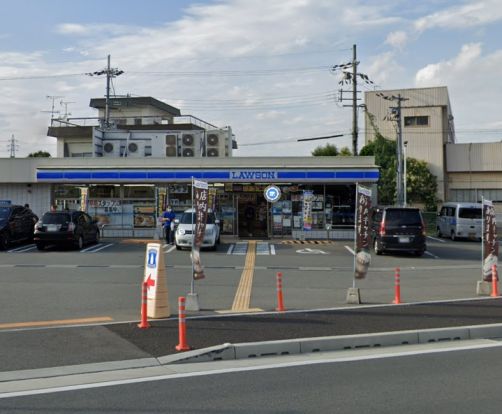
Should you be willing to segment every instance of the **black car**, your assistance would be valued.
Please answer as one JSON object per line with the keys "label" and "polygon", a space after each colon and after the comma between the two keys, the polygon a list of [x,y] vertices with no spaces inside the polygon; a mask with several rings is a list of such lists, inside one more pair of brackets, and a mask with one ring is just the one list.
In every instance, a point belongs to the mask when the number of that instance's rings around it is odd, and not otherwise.
{"label": "black car", "polygon": [[401,251],[413,253],[418,256],[422,256],[426,249],[426,234],[425,225],[420,210],[416,208],[390,207],[378,207],[373,209],[372,218],[372,234],[374,250],[378,256],[386,252],[393,252]]}
{"label": "black car", "polygon": [[38,218],[29,208],[18,205],[0,205],[0,249],[4,250],[12,243],[25,241],[33,239],[34,226],[38,219]]}
{"label": "black car", "polygon": [[97,221],[92,219],[87,213],[80,211],[61,211],[56,212],[46,212],[43,216],[35,225],[34,240],[36,245],[39,250],[43,250],[47,245],[54,244],[67,246],[69,244],[73,247],[80,249],[87,243],[98,243],[100,238],[100,234]]}

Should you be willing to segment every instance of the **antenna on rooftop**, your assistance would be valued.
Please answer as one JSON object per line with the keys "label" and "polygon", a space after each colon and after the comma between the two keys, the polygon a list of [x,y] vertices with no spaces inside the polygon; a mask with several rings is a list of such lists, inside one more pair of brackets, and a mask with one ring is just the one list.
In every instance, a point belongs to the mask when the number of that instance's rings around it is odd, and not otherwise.
{"label": "antenna on rooftop", "polygon": [[55,110],[55,102],[57,99],[61,99],[65,97],[63,96],[51,96],[47,95],[46,98],[52,100],[52,104],[51,109],[50,111],[42,111],[40,112],[46,113],[50,113],[51,115],[51,126],[53,126],[54,114],[58,113],[59,115],[60,111]]}

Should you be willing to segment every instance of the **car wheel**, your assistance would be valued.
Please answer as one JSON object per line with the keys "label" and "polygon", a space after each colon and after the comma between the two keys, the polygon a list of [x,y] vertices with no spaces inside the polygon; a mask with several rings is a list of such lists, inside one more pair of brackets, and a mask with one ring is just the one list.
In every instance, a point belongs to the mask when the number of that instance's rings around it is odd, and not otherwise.
{"label": "car wheel", "polygon": [[82,236],[83,235],[79,235],[77,240],[76,243],[76,247],[79,251],[80,250],[83,248],[84,244],[84,240]]}
{"label": "car wheel", "polygon": [[451,240],[454,241],[456,240],[455,232],[453,230],[451,233]]}
{"label": "car wheel", "polygon": [[439,227],[437,227],[437,234],[436,232],[437,236],[437,237],[441,237],[443,236],[441,232]]}
{"label": "car wheel", "polygon": [[99,229],[97,232],[96,230],[95,238],[94,240],[95,244],[98,244],[100,240],[100,234]]}
{"label": "car wheel", "polygon": [[43,243],[36,243],[36,246],[39,251],[41,251],[45,249],[45,244]]}
{"label": "car wheel", "polygon": [[8,247],[8,239],[6,234],[0,234],[0,250],[6,250]]}
{"label": "car wheel", "polygon": [[177,250],[181,250],[181,247],[180,246],[176,244],[176,248]]}
{"label": "car wheel", "polygon": [[375,240],[374,245],[374,250],[376,255],[382,255],[383,252],[379,243],[377,240]]}
{"label": "car wheel", "polygon": [[424,255],[425,251],[421,250],[416,251],[414,252],[417,257],[420,257]]}

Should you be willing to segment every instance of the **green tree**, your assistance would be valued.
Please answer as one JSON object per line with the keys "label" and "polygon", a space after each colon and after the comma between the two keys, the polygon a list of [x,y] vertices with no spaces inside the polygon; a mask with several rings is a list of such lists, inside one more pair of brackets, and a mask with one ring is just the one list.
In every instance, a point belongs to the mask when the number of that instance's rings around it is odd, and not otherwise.
{"label": "green tree", "polygon": [[339,155],[339,152],[336,146],[328,143],[326,146],[320,146],[315,148],[312,152],[311,154],[314,156],[335,156]]}
{"label": "green tree", "polygon": [[[380,176],[378,184],[378,195],[379,203],[393,205],[396,200],[396,178],[397,172],[396,149],[396,142],[385,138],[381,134],[377,132],[374,140],[361,149],[360,155],[371,155],[375,156],[375,162],[380,168]],[[424,204],[426,209],[430,211],[436,211],[438,201],[437,197],[437,179],[429,170],[425,161],[421,161],[413,158],[407,157],[406,187],[407,202],[412,204],[417,203]]]}
{"label": "green tree", "polygon": [[339,152],[339,156],[352,156],[352,154],[351,150],[347,147],[343,147]]}
{"label": "green tree", "polygon": [[424,203],[427,211],[436,211],[439,200],[437,198],[437,178],[430,171],[426,162],[412,158],[407,158],[406,185],[407,183],[407,202],[412,203]]}
{"label": "green tree", "polygon": [[28,157],[51,157],[51,154],[49,152],[40,150],[39,151],[32,153],[29,154]]}
{"label": "green tree", "polygon": [[379,133],[377,132],[374,139],[361,149],[359,155],[364,156],[375,156],[375,162],[380,168],[380,177],[378,183],[378,199],[380,204],[393,205],[396,198],[396,142],[385,138]]}

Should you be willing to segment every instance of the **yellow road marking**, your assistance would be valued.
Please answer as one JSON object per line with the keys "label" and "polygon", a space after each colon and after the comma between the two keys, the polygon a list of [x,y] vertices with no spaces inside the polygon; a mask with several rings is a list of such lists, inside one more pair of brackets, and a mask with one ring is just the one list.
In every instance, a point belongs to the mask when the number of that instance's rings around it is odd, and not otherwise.
{"label": "yellow road marking", "polygon": [[59,325],[64,325],[81,324],[102,322],[106,322],[113,321],[113,318],[109,317],[93,317],[89,318],[71,319],[62,320],[42,321],[24,322],[10,323],[6,323],[0,324],[0,329],[7,329],[27,327],[39,327]]}
{"label": "yellow road marking", "polygon": [[248,242],[248,249],[245,261],[244,269],[241,275],[241,277],[232,306],[231,311],[236,312],[249,312],[250,308],[249,307],[252,287],[256,255],[256,240],[252,240]]}

